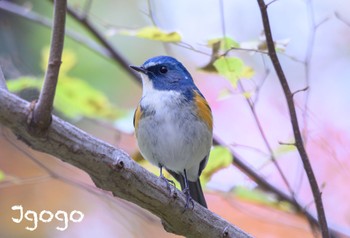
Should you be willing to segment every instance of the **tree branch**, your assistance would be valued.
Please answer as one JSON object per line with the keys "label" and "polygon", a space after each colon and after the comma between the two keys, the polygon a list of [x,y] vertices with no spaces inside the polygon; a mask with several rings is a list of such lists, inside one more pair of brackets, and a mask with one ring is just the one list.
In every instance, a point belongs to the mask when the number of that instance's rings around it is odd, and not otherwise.
{"label": "tree branch", "polygon": [[59,71],[61,63],[61,58],[63,49],[65,28],[65,21],[67,2],[66,0],[54,0],[54,16],[53,25],[50,48],[50,53],[48,65],[47,70],[45,76],[44,83],[40,93],[39,98],[33,110],[30,123],[33,130],[37,131],[37,130],[41,132],[46,130],[50,126],[53,107],[53,103],[57,84]]}
{"label": "tree branch", "polygon": [[123,152],[104,142],[95,138],[66,122],[54,116],[52,118],[52,122],[46,133],[45,138],[39,138],[28,132],[28,128],[26,123],[29,110],[29,103],[3,89],[0,89],[0,123],[9,128],[23,141],[29,146],[36,150],[51,154],[56,157],[85,171],[92,179],[97,187],[111,192],[116,196],[134,203],[150,211],[161,219],[166,230],[181,235],[188,237],[238,237],[245,238],[252,237],[210,211],[195,203],[193,210],[189,209],[185,210],[186,199],[183,193],[174,188],[172,192],[169,191],[165,183],[139,165]]}
{"label": "tree branch", "polygon": [[[286,201],[293,205],[296,209],[298,211],[305,215],[309,220],[313,221],[314,224],[318,224],[318,220],[310,213],[304,209],[302,205],[269,182],[261,176],[256,172],[248,165],[237,155],[231,151],[234,157],[233,164],[238,168],[245,174],[254,181],[261,187],[266,190],[275,194],[282,200]],[[68,6],[68,14],[74,18],[79,22],[109,51],[112,56],[113,60],[118,63],[131,75],[133,79],[140,83],[141,82],[138,76],[135,72],[128,67],[131,64],[124,59],[111,43],[101,34],[97,30],[86,18],[85,14],[80,15],[72,8]],[[332,229],[332,236],[336,237],[336,234],[340,231]],[[214,138],[214,144],[217,143],[223,145],[218,138]],[[193,48],[189,49],[193,51]]]}
{"label": "tree branch", "polygon": [[[135,79],[140,83],[138,76],[134,72],[129,69],[127,60],[122,57],[119,53],[105,37],[101,34],[99,32],[87,18],[86,14],[80,14],[76,12],[73,8],[68,7],[68,13],[74,18],[78,21],[89,31],[96,37],[103,47],[107,47],[103,50],[110,53],[107,55],[111,56],[114,61],[118,63],[131,75],[133,79]],[[309,213],[303,209],[301,205],[277,188],[263,178],[257,173],[253,170],[242,160],[233,153],[235,158],[233,161],[233,163],[253,180],[263,188],[269,191],[274,193],[281,199],[289,202],[295,206],[297,210],[303,213],[308,217],[311,217],[314,222],[317,223],[317,220]]]}
{"label": "tree branch", "polygon": [[271,30],[267,10],[267,6],[264,2],[264,0],[258,0],[259,8],[261,13],[263,25],[265,33],[267,46],[270,58],[279,80],[285,95],[291,119],[291,122],[295,139],[295,143],[303,163],[305,171],[307,175],[313,195],[315,201],[318,217],[323,238],[328,238],[329,234],[327,222],[324,210],[320,191],[318,186],[317,181],[315,176],[306,151],[304,145],[299,126],[295,108],[293,99],[293,95],[290,89],[282,68],[278,59],[275,48]]}
{"label": "tree branch", "polygon": [[102,45],[110,52],[111,58],[115,61],[131,76],[134,81],[140,82],[139,74],[134,71],[129,69],[129,63],[113,46],[98,30],[89,20],[85,14],[81,14],[77,13],[74,9],[69,6],[68,5],[67,10],[68,14],[83,25],[97,40]]}
{"label": "tree branch", "polygon": [[[20,17],[49,28],[52,29],[52,23],[51,19],[43,16],[32,10],[28,11],[25,7],[19,5],[8,1],[0,1],[0,9],[6,12]],[[84,46],[88,49],[94,51],[102,56],[107,58],[111,58],[111,55],[107,49],[84,35],[80,34],[76,31],[71,29],[66,28],[65,35],[73,40],[79,44]]]}

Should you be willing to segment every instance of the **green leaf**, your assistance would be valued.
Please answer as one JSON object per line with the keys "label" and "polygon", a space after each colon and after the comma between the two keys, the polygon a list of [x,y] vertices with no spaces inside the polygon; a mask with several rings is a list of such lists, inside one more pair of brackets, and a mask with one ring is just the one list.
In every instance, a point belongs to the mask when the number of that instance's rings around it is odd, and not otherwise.
{"label": "green leaf", "polygon": [[216,45],[216,44],[220,44],[220,50],[226,51],[232,48],[237,48],[239,47],[239,43],[231,38],[229,37],[224,37],[222,38],[218,38],[212,39],[208,41],[208,46],[212,47]]}
{"label": "green leaf", "polygon": [[221,146],[214,146],[211,151],[209,159],[206,167],[203,171],[201,176],[201,180],[204,184],[209,181],[209,180],[214,173],[222,169],[227,167],[232,164],[233,159],[232,154],[229,150],[228,148]]}
{"label": "green leaf", "polygon": [[245,187],[241,186],[238,186],[234,188],[234,193],[238,198],[251,202],[265,205],[278,208],[278,209],[286,211],[291,211],[294,209],[293,208],[290,204],[286,202],[282,202],[278,201],[275,197],[268,193],[262,191],[258,189],[249,189]]}
{"label": "green leaf", "polygon": [[268,194],[256,189],[249,189],[245,187],[240,186],[236,186],[234,190],[234,194],[238,197],[242,199],[247,200],[252,202],[256,202],[262,204],[269,205],[275,202],[275,200],[270,196]]}
{"label": "green leaf", "polygon": [[61,77],[57,86],[55,99],[54,104],[55,108],[61,112],[69,118],[76,118],[82,116],[92,118],[102,118],[114,120],[121,115],[122,111],[111,104],[106,96],[100,91],[94,88],[82,79],[65,76]]}
{"label": "green leaf", "polygon": [[245,65],[241,59],[234,57],[223,57],[223,56],[219,58],[214,62],[214,66],[219,74],[223,76],[227,79],[228,79],[232,86],[235,88],[237,87],[237,82],[242,78],[251,78],[254,74],[254,73],[253,69]]}
{"label": "green leaf", "polygon": [[[228,37],[224,37],[222,38],[218,38],[212,39],[207,42],[208,46],[212,48],[211,58],[209,62],[204,66],[199,69],[206,71],[207,72],[212,72],[217,73],[217,69],[214,65],[215,61],[219,59],[221,54],[222,55],[226,53],[226,52],[233,47],[237,48],[239,47],[239,43]],[[225,53],[220,52],[225,51]]]}
{"label": "green leaf", "polygon": [[249,79],[253,77],[255,72],[254,71],[251,67],[245,66],[244,67],[241,73],[240,78],[244,78]]}
{"label": "green leaf", "polygon": [[274,154],[277,156],[289,153],[289,152],[293,152],[297,150],[296,146],[291,143],[292,144],[281,144],[274,150]]}
{"label": "green leaf", "polygon": [[225,57],[221,57],[214,62],[214,66],[219,74],[223,76],[230,81],[230,82],[235,88],[237,85],[237,83],[242,72],[244,67],[244,64],[242,60],[238,58],[232,57],[229,58]]}
{"label": "green leaf", "polygon": [[[77,61],[76,56],[76,55],[73,51],[69,49],[65,49],[62,54],[62,63],[60,67],[59,77],[66,74],[75,66]],[[42,58],[41,65],[42,70],[45,72],[48,64],[50,48],[48,46],[43,49],[41,54]]]}
{"label": "green leaf", "polygon": [[[65,115],[67,118],[74,119],[81,117],[96,118],[101,118],[114,120],[123,114],[123,111],[111,104],[107,97],[100,91],[91,86],[82,79],[71,77],[67,75],[68,71],[76,64],[76,57],[73,51],[69,50],[65,50],[62,60],[64,63],[60,69],[60,73],[55,95],[54,108]],[[18,92],[26,88],[34,88],[41,89],[43,78],[40,79],[31,77],[22,77],[15,80],[10,80],[8,83],[9,90],[13,92]],[[49,51],[46,47],[42,52],[42,67],[45,68],[47,63]]]}
{"label": "green leaf", "polygon": [[0,182],[5,179],[5,173],[4,172],[0,170]]}
{"label": "green leaf", "polygon": [[135,31],[129,30],[124,30],[120,31],[121,34],[135,36],[141,38],[158,41],[167,42],[171,42],[176,43],[181,42],[181,35],[177,32],[168,32],[164,31],[157,27],[152,26],[149,26],[142,28]]}
{"label": "green leaf", "polygon": [[8,80],[7,84],[9,91],[14,92],[18,92],[24,89],[29,88],[35,88],[39,90],[40,90],[42,84],[42,80],[37,78],[31,77],[23,77],[12,80]]}
{"label": "green leaf", "polygon": [[222,100],[230,98],[232,96],[232,92],[226,88],[223,89],[219,92],[218,97],[217,99],[220,100]]}

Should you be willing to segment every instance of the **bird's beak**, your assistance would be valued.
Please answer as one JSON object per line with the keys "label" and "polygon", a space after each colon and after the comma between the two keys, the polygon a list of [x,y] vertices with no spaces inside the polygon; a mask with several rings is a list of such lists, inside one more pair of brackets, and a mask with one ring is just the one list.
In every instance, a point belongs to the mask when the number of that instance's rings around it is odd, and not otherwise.
{"label": "bird's beak", "polygon": [[134,70],[141,73],[146,74],[147,74],[147,71],[144,67],[140,66],[141,67],[137,66],[130,65],[129,67]]}

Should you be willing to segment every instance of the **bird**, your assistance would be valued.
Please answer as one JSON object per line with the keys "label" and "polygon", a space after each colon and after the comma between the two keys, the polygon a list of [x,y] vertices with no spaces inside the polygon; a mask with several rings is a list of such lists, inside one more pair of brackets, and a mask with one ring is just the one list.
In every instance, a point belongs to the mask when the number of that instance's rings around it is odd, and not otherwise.
{"label": "bird", "polygon": [[160,169],[160,177],[167,180],[161,171],[164,167],[180,184],[182,190],[186,196],[186,208],[191,202],[194,207],[193,199],[207,209],[207,205],[200,182],[199,178],[208,161],[210,150],[212,145],[213,127],[213,119],[211,109],[207,101],[195,84],[191,75],[187,69],[175,58],[168,56],[156,56],[147,60],[140,66],[130,65],[130,68],[140,73],[142,80],[142,96],[135,111],[133,122],[138,146],[143,157]]}

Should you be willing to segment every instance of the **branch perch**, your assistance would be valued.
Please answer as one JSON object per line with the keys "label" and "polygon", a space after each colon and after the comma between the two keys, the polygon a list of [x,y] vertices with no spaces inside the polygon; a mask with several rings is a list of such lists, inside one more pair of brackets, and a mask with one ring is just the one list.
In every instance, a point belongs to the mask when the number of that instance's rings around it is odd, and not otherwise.
{"label": "branch perch", "polygon": [[67,4],[67,0],[54,0],[54,16],[50,48],[50,53],[48,65],[47,70],[45,76],[44,83],[37,102],[34,107],[31,118],[31,122],[30,122],[32,129],[39,130],[35,132],[41,132],[46,130],[50,126],[53,107],[53,103],[57,84],[58,80],[58,76],[61,63],[61,59],[63,48],[64,43],[65,27],[65,20]]}
{"label": "branch perch", "polygon": [[313,195],[315,201],[319,223],[320,228],[323,238],[328,238],[329,234],[327,222],[324,210],[320,191],[318,186],[317,181],[315,176],[306,151],[304,145],[299,126],[294,103],[293,99],[293,95],[290,89],[286,78],[277,56],[273,39],[267,11],[267,6],[264,2],[264,0],[257,0],[258,2],[264,28],[269,56],[279,80],[286,98],[287,103],[291,120],[292,127],[295,140],[295,146],[296,146],[303,163],[305,171],[307,175]]}
{"label": "branch perch", "polygon": [[183,193],[175,189],[170,193],[165,183],[132,160],[128,155],[108,144],[89,135],[81,130],[62,120],[54,116],[52,118],[52,122],[44,137],[37,137],[28,132],[26,121],[30,112],[29,103],[12,94],[6,90],[0,88],[0,123],[9,128],[23,141],[33,149],[50,154],[85,171],[92,179],[98,188],[113,192],[113,195],[134,203],[150,211],[161,219],[166,230],[181,235],[188,237],[226,237],[245,238],[252,237],[210,211],[197,204],[191,209],[184,210],[186,199]]}
{"label": "branch perch", "polygon": [[[319,224],[318,223],[317,219],[310,213],[304,209],[302,205],[269,182],[261,176],[256,172],[248,165],[237,155],[231,151],[234,157],[233,164],[254,181],[260,186],[265,189],[277,195],[280,199],[288,202],[294,206],[298,211],[302,213],[310,220],[315,224]],[[68,14],[79,22],[102,44],[111,55],[113,60],[119,64],[120,64],[122,68],[132,76],[132,79],[139,83],[141,83],[138,75],[132,70],[128,67],[131,63],[128,63],[108,40],[101,34],[97,30],[91,23],[87,18],[86,14],[80,14],[71,7],[68,6]],[[224,145],[225,144],[221,143],[219,138],[214,138],[214,144],[216,143]],[[336,235],[339,231],[332,229],[331,231],[334,238]]]}

